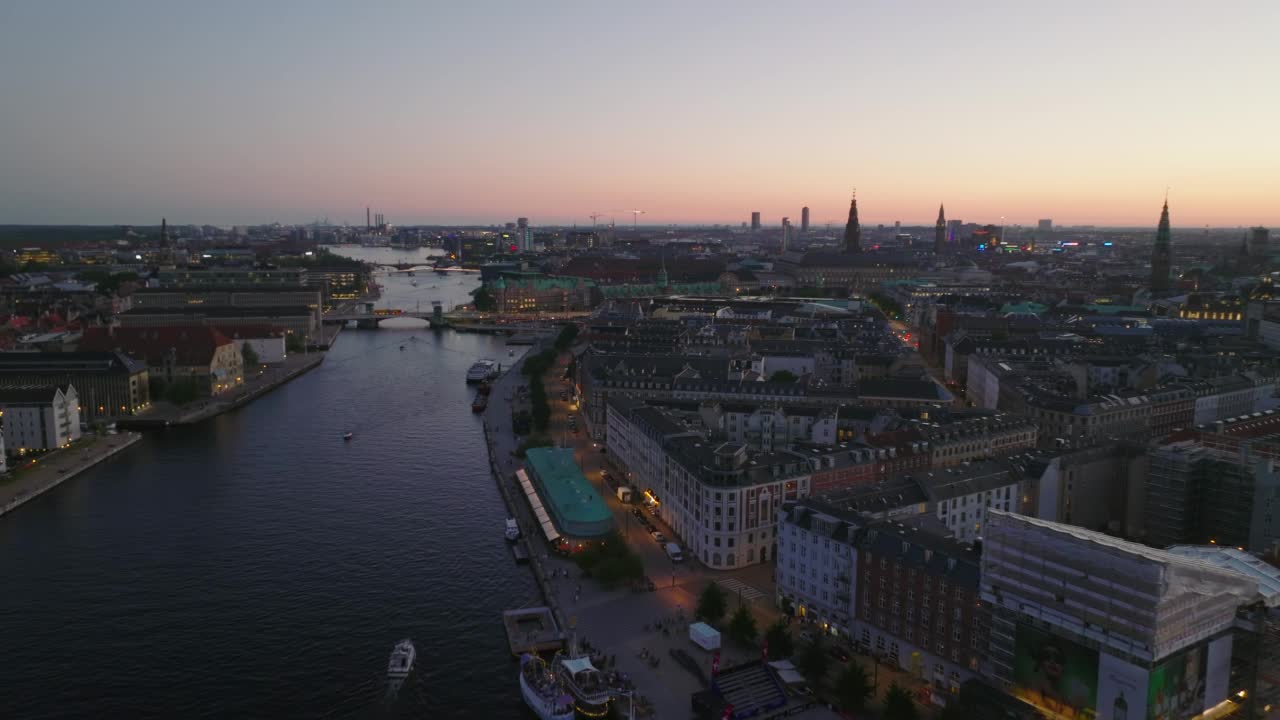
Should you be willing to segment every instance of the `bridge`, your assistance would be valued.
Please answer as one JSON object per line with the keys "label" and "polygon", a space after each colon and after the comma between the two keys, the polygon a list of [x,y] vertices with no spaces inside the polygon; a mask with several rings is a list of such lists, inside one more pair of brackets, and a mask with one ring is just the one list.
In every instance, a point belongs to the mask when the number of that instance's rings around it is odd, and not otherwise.
{"label": "bridge", "polygon": [[449,329],[459,332],[535,336],[550,335],[558,332],[565,320],[527,321],[508,322],[455,316],[449,317],[430,311],[383,310],[375,312],[363,310],[354,310],[344,312],[325,314],[321,320],[327,324],[355,322],[360,329],[377,329],[382,321],[397,318],[409,318],[426,321],[432,328]]}
{"label": "bridge", "polygon": [[382,269],[392,270],[401,272],[410,271],[431,271],[444,273],[447,272],[455,272],[476,273],[480,272],[479,268],[467,268],[456,266],[435,267],[434,265],[418,263],[395,263],[393,264],[379,264],[378,267]]}

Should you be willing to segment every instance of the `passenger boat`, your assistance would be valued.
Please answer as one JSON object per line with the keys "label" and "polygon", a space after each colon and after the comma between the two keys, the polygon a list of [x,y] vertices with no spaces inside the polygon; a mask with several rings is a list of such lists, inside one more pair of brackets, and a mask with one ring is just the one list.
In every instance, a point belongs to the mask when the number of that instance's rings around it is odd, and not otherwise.
{"label": "passenger boat", "polygon": [[520,658],[520,685],[523,698],[527,705],[540,720],[575,720],[574,698],[565,691],[555,672],[540,658],[535,655],[525,654]]}
{"label": "passenger boat", "polygon": [[573,697],[575,709],[585,717],[604,717],[609,711],[609,706],[613,696],[606,674],[597,669],[592,663],[590,658],[576,653],[569,655],[558,655],[554,661],[554,670],[558,677]]}
{"label": "passenger boat", "polygon": [[395,645],[389,659],[388,672],[388,677],[392,679],[401,679],[406,677],[412,669],[416,656],[416,650],[412,642],[408,639],[404,639]]}
{"label": "passenger boat", "polygon": [[470,384],[480,383],[492,379],[498,375],[499,367],[496,361],[489,359],[480,359],[473,364],[469,369],[466,375],[466,381]]}

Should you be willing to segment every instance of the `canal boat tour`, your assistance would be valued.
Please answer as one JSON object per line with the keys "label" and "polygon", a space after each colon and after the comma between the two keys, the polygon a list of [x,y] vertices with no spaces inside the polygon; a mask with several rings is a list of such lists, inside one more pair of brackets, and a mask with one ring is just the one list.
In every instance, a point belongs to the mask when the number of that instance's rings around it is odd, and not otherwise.
{"label": "canal boat tour", "polygon": [[473,364],[467,372],[466,377],[467,384],[475,384],[484,382],[495,378],[499,372],[499,367],[496,361],[489,359],[480,359]]}
{"label": "canal boat tour", "polygon": [[388,677],[393,680],[406,678],[412,669],[416,656],[416,650],[412,642],[408,639],[404,639],[395,645],[389,659],[388,670]]}
{"label": "canal boat tour", "polygon": [[540,720],[573,720],[575,716],[574,699],[565,689],[553,669],[537,655],[525,654],[520,657],[520,683],[522,695],[526,704]]}

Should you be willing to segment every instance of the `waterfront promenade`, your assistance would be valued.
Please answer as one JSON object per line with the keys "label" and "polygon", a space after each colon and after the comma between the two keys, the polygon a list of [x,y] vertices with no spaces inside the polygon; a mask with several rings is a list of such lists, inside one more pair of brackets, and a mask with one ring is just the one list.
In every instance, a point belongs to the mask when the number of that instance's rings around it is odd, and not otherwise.
{"label": "waterfront promenade", "polygon": [[151,409],[134,417],[122,419],[116,422],[120,427],[132,429],[151,429],[170,426],[195,424],[242,406],[320,365],[325,357],[324,351],[289,355],[283,364],[261,369],[246,379],[241,386],[216,396],[195,401],[179,407],[163,401],[155,402]]}
{"label": "waterfront promenade", "polygon": [[[547,433],[559,445],[574,449],[576,460],[614,514],[617,529],[640,556],[647,574],[657,586],[654,592],[635,592],[627,586],[603,591],[594,581],[580,577],[580,571],[572,560],[550,553],[537,523],[531,520],[526,502],[512,476],[523,461],[513,455],[521,440],[511,429],[510,399],[525,382],[520,362],[495,383],[485,418],[485,431],[493,469],[508,504],[519,521],[536,560],[531,565],[540,586],[561,627],[613,659],[613,668],[629,675],[639,693],[652,704],[655,718],[688,717],[691,695],[704,687],[699,679],[674,661],[669,650],[680,647],[698,659],[709,676],[711,655],[693,645],[686,631],[701,592],[712,580],[749,589],[743,596],[729,591],[731,611],[740,601],[752,611],[761,630],[779,616],[772,604],[771,570],[761,565],[731,573],[711,572],[694,559],[678,564],[670,562],[658,543],[630,519],[630,506],[620,503],[599,477],[607,462],[604,454],[583,434],[573,434],[567,427],[567,415],[573,411],[571,401],[558,400],[569,356],[564,355],[543,379],[554,414]],[[725,640],[720,663],[725,667],[759,658],[757,649],[739,647]],[[803,718],[835,718],[828,710],[815,708],[796,716]],[[640,656],[644,650],[659,657],[658,667],[652,667]],[[668,626],[666,635],[652,626],[660,621]],[[529,354],[535,354],[543,348],[535,346]]]}
{"label": "waterfront promenade", "polygon": [[89,468],[124,450],[140,440],[142,435],[135,433],[121,433],[102,436],[92,436],[84,437],[68,448],[51,452],[38,458],[34,465],[11,470],[8,476],[0,479],[0,516],[19,507],[26,502],[54,488]]}

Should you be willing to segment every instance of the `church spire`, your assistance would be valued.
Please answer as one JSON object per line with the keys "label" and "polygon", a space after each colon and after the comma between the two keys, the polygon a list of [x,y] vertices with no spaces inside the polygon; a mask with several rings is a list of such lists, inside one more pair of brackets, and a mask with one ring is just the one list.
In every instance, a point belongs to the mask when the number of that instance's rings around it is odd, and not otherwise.
{"label": "church spire", "polygon": [[946,245],[946,223],[944,205],[940,204],[938,216],[935,227],[935,244],[934,248],[935,254],[941,255],[945,251]]}
{"label": "church spire", "polygon": [[852,253],[861,251],[861,234],[855,190],[852,196],[848,219],[846,226],[844,235],[845,245],[845,251]]}
{"label": "church spire", "polygon": [[1171,236],[1167,192],[1159,222],[1151,262],[1151,288],[1153,295],[1169,291],[1170,286]]}

